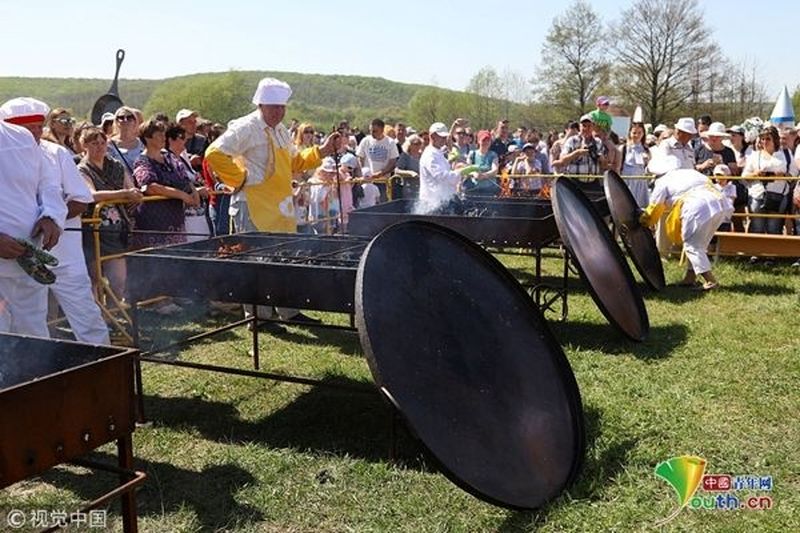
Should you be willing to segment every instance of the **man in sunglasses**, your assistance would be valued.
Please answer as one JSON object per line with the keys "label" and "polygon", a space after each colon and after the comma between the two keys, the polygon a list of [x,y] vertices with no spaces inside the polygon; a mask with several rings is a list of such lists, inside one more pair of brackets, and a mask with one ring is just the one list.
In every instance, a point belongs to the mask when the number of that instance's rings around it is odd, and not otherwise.
{"label": "man in sunglasses", "polygon": [[47,286],[38,283],[24,272],[16,260],[26,254],[26,248],[15,239],[41,238],[44,249],[51,249],[58,241],[67,210],[62,198],[58,180],[30,132],[22,127],[26,122],[37,123],[40,132],[46,115],[8,117],[6,103],[0,109],[0,176],[5,194],[4,202],[0,202],[0,331],[45,337],[49,336],[46,320],[47,306]]}

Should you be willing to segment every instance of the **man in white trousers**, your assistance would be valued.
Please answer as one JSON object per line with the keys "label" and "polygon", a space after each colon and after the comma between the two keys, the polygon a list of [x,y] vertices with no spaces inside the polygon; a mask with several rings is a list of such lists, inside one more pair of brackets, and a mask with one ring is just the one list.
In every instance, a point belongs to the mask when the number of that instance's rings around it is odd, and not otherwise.
{"label": "man in white trousers", "polygon": [[[58,178],[62,196],[67,208],[65,230],[58,243],[50,252],[59,260],[59,265],[51,268],[56,277],[56,282],[49,286],[68,321],[77,341],[95,344],[110,344],[108,329],[93,295],[82,246],[80,215],[85,211],[87,205],[93,201],[93,197],[73,160],[71,155],[64,147],[40,138],[45,117],[49,112],[49,108],[44,102],[31,98],[22,97],[9,100],[0,107],[0,118],[7,122],[22,121],[21,125],[30,131],[45,156],[46,163]],[[35,119],[43,117],[41,122]]]}

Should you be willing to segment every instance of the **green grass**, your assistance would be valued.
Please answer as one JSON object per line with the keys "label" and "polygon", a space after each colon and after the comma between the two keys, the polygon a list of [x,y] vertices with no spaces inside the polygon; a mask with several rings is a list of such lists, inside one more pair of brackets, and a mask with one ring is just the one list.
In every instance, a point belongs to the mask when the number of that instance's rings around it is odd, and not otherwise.
{"label": "green grass", "polygon": [[[652,474],[656,464],[676,455],[693,454],[707,458],[709,473],[773,475],[775,508],[765,511],[685,511],[663,529],[673,531],[800,531],[800,430],[796,419],[800,410],[800,349],[798,275],[788,265],[764,266],[728,259],[714,269],[724,288],[706,295],[669,286],[662,294],[645,294],[652,329],[650,339],[642,345],[623,340],[607,323],[575,278],[567,323],[550,322],[567,354],[580,387],[587,426],[586,462],[575,486],[545,509],[529,513],[507,511],[484,503],[463,492],[434,469],[417,443],[404,431],[399,432],[397,462],[389,462],[390,422],[387,408],[374,396],[148,364],[144,368],[147,413],[153,424],[135,432],[135,456],[150,477],[138,495],[141,532],[186,531],[629,531],[650,530],[676,506],[672,488]],[[261,336],[262,363],[271,370],[364,383],[372,382],[354,333],[294,328],[284,337]],[[109,476],[61,466],[41,477],[0,491],[0,520],[8,509],[66,509],[90,498],[113,481]],[[248,367],[249,334],[241,328],[189,347],[178,354],[183,359]],[[221,324],[196,308],[194,319],[154,326],[150,315],[148,331],[166,339]],[[523,257],[500,256],[521,277],[531,261]],[[681,276],[677,263],[667,264],[667,278],[674,282]],[[119,530],[118,506],[110,506],[113,525]],[[95,454],[110,460],[110,446]],[[548,271],[558,270],[554,259],[547,260]]]}

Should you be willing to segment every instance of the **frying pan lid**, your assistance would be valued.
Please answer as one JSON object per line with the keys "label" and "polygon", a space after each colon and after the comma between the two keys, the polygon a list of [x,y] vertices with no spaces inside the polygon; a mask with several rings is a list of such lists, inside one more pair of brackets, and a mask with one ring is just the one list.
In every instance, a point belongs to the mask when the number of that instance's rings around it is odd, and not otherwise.
{"label": "frying pan lid", "polygon": [[649,321],[644,301],[628,264],[606,225],[584,193],[568,178],[558,178],[552,188],[552,200],[554,213],[562,240],[575,261],[577,268],[593,299],[607,319],[624,334],[635,341],[643,341],[649,333]]}
{"label": "frying pan lid", "polygon": [[390,226],[371,241],[361,259],[356,282],[356,322],[370,369],[379,387],[384,390],[437,461],[448,478],[468,492],[488,502],[510,508],[535,509],[559,495],[576,476],[584,453],[583,417],[579,391],[567,359],[536,306],[508,271],[487,252],[456,232],[428,222],[410,221]]}
{"label": "frying pan lid", "polygon": [[610,213],[619,232],[623,243],[636,268],[646,283],[653,289],[659,291],[665,287],[666,283],[663,267],[653,234],[638,222],[638,206],[629,188],[615,171],[606,171],[604,179],[604,190]]}

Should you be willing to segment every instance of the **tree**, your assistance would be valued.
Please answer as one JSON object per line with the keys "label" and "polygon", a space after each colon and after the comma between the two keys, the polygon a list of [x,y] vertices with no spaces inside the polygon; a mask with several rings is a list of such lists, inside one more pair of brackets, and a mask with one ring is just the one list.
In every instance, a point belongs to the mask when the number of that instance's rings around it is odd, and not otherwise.
{"label": "tree", "polygon": [[473,126],[484,128],[488,128],[493,127],[499,117],[500,111],[498,104],[499,100],[503,95],[501,80],[494,68],[490,66],[486,66],[481,69],[471,78],[466,90],[471,95],[472,105],[470,116]]}
{"label": "tree", "polygon": [[622,13],[621,19],[612,26],[611,34],[617,54],[617,77],[620,90],[628,95],[633,101],[641,104],[647,118],[654,123],[665,122],[670,115],[695,97],[699,98],[712,77],[708,75],[708,60],[716,53],[717,47],[706,26],[697,0],[637,0],[633,5]]}
{"label": "tree", "polygon": [[606,58],[606,36],[600,18],[584,0],[577,0],[564,14],[555,18],[542,49],[542,65],[537,72],[537,78],[531,81],[541,89],[541,100],[550,102],[561,107],[572,117],[585,113],[593,93],[608,78],[609,64]]}

